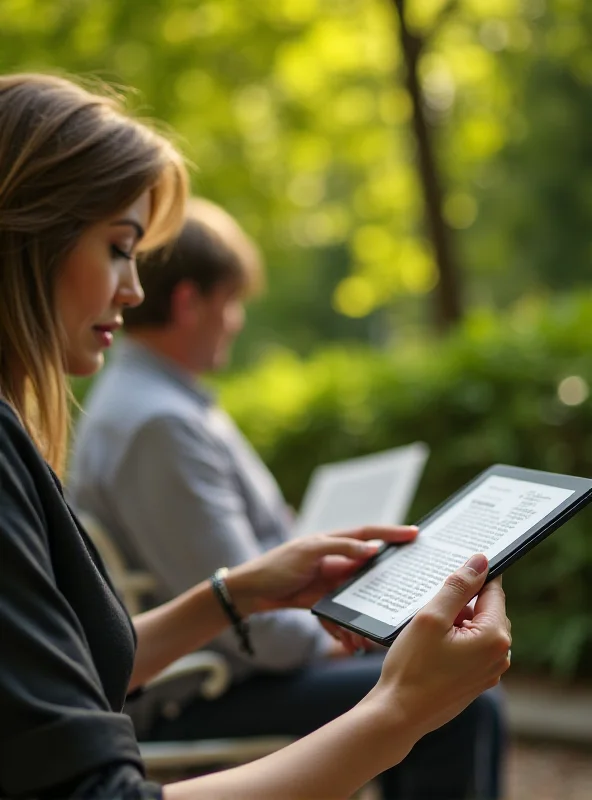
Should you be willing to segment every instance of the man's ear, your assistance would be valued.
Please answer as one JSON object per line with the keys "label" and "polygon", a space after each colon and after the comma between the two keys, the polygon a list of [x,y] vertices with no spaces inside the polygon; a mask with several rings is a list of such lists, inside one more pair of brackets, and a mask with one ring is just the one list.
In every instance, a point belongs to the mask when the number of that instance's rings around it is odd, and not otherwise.
{"label": "man's ear", "polygon": [[198,286],[190,280],[182,280],[174,288],[171,295],[171,321],[176,325],[183,327],[193,327],[201,315],[203,300],[203,296]]}

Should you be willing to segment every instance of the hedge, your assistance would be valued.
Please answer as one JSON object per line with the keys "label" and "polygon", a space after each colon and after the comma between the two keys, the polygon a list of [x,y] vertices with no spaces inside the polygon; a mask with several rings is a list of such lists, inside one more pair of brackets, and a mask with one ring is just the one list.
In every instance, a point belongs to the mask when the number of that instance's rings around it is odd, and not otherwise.
{"label": "hedge", "polygon": [[[453,337],[437,341],[416,342],[385,353],[356,348],[324,349],[305,362],[286,352],[274,353],[256,368],[222,382],[221,400],[275,474],[289,502],[297,507],[315,465],[373,452],[419,440],[427,442],[432,452],[409,521],[417,519],[491,463],[502,463],[585,476],[592,475],[592,406],[585,395],[592,382],[592,296],[584,295],[558,302],[531,301],[496,317],[489,312],[475,313]],[[592,514],[585,510],[507,572],[504,583],[514,627],[513,659],[517,667],[564,676],[584,674],[592,664]],[[567,403],[560,399],[559,386]]]}

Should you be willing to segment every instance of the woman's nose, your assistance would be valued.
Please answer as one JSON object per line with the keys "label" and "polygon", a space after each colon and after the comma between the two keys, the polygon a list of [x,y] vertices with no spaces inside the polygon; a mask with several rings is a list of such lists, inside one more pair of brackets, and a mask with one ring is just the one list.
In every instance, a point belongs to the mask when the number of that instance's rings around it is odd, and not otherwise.
{"label": "woman's nose", "polygon": [[131,262],[129,272],[121,281],[118,290],[118,300],[121,305],[127,307],[135,307],[141,304],[144,299],[144,293],[139,278],[135,262]]}

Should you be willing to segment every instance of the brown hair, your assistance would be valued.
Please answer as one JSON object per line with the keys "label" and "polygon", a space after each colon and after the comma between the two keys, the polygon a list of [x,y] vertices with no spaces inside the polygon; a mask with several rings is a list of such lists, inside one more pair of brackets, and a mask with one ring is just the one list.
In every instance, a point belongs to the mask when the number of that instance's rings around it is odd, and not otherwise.
{"label": "brown hair", "polygon": [[92,93],[61,77],[28,74],[0,77],[0,393],[13,407],[47,459],[59,472],[63,464],[69,423],[67,382],[65,375],[63,336],[54,303],[55,284],[61,263],[86,228],[126,208],[146,190],[152,192],[152,215],[142,248],[158,247],[175,235],[181,223],[188,178],[181,158],[169,142],[146,126],[127,117],[117,99]]}
{"label": "brown hair", "polygon": [[246,297],[255,294],[263,287],[263,266],[258,248],[238,224],[225,210],[211,202],[200,198],[192,198],[187,205],[185,223],[179,236],[173,244],[153,252],[141,259],[139,272],[145,296],[142,305],[124,310],[124,323],[129,330],[145,327],[162,327],[171,321],[171,300],[174,289],[181,281],[192,281],[205,296],[222,284],[235,285],[237,291]]}

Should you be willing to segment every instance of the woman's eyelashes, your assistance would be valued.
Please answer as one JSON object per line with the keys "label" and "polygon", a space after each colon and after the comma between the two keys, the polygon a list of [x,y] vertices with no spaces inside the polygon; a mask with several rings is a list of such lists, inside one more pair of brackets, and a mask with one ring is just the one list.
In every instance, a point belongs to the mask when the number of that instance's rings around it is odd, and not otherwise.
{"label": "woman's eyelashes", "polygon": [[133,252],[128,252],[114,244],[111,244],[111,253],[114,258],[123,258],[131,261],[134,257]]}

